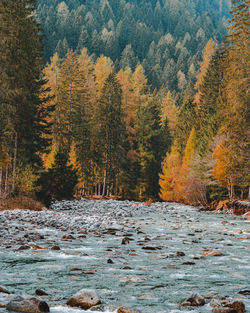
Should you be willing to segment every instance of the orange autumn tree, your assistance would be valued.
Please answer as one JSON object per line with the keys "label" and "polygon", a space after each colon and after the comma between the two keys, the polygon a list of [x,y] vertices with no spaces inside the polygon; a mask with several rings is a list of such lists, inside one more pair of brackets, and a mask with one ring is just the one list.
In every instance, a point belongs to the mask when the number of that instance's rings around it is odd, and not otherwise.
{"label": "orange autumn tree", "polygon": [[226,187],[227,187],[228,191],[229,198],[231,199],[235,197],[234,186],[236,185],[238,173],[236,164],[238,163],[237,161],[237,157],[230,149],[230,147],[225,139],[218,144],[213,153],[213,157],[215,164],[213,170],[213,177],[218,181],[221,186]]}
{"label": "orange autumn tree", "polygon": [[160,188],[160,193],[159,195],[162,200],[169,201],[181,201],[182,197],[179,188],[179,178],[181,167],[181,157],[178,151],[175,146],[176,145],[173,145],[170,153],[167,153],[165,158],[162,164],[162,174],[158,175],[160,176],[159,182]]}

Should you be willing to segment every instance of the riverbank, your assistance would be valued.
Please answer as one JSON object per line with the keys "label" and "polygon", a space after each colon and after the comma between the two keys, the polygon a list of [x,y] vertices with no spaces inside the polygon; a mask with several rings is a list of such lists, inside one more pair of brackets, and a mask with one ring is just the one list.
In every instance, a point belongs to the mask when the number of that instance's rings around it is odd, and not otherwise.
{"label": "riverbank", "polygon": [[243,216],[248,219],[250,219],[250,202],[246,200],[231,200],[227,199],[229,200],[219,201],[215,201],[210,205],[210,209],[213,210],[220,212],[223,212],[229,214],[233,214],[239,216]]}
{"label": "riverbank", "polygon": [[[20,210],[0,212],[0,284],[13,294],[34,295],[37,289],[43,289],[48,295],[46,299],[52,313],[77,313],[82,312],[66,305],[69,298],[82,289],[94,289],[103,304],[115,307],[115,313],[121,307],[128,307],[143,313],[173,313],[186,312],[190,309],[195,313],[209,313],[215,308],[210,304],[221,298],[230,303],[241,301],[248,311],[250,306],[250,300],[247,294],[241,293],[248,289],[249,281],[250,260],[248,251],[250,234],[249,224],[246,220],[216,212],[200,212],[195,208],[179,204],[154,202],[150,205],[131,201],[118,201],[114,200],[96,201],[82,199],[78,201],[66,201],[54,203],[51,209],[43,211],[28,211]],[[193,293],[199,293],[204,300],[203,304],[196,308],[189,303],[187,307],[179,305]],[[3,297],[0,292],[0,302],[4,304],[8,301],[9,295]],[[101,312],[98,308],[93,308],[91,312]],[[0,312],[7,313],[4,307]]]}
{"label": "riverbank", "polygon": [[45,206],[40,202],[31,197],[23,196],[15,196],[17,197],[12,197],[0,200],[0,211],[11,210],[26,210],[37,211],[41,211],[45,209]]}

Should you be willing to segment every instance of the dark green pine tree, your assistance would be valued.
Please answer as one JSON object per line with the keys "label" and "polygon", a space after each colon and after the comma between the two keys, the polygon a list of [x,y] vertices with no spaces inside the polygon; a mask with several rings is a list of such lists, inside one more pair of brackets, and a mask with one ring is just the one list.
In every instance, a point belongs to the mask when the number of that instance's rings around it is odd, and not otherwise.
{"label": "dark green pine tree", "polygon": [[54,200],[72,199],[73,197],[75,187],[78,181],[77,176],[76,170],[71,167],[73,166],[68,164],[68,155],[60,151],[55,155],[55,162],[53,166],[46,172],[42,174],[38,181],[38,185],[41,186],[41,190],[37,194],[38,198],[42,201],[47,205],[49,205],[53,199]]}
{"label": "dark green pine tree", "polygon": [[225,68],[224,70],[225,54],[225,48],[220,48],[222,49],[217,50],[215,55],[213,56],[206,73],[203,83],[200,88],[201,95],[200,98],[200,103],[198,112],[197,125],[198,130],[197,133],[197,137],[199,140],[198,151],[202,156],[206,151],[209,146],[209,142],[213,139],[217,132],[220,125],[220,118],[218,112],[218,104],[220,97],[220,91],[222,87],[224,74]]}
{"label": "dark green pine tree", "polygon": [[195,110],[193,92],[191,86],[189,85],[185,90],[180,110],[178,117],[176,129],[176,134],[175,138],[178,149],[181,154],[183,154],[190,133],[193,127],[197,125],[197,118]]}
{"label": "dark green pine tree", "polygon": [[167,121],[163,126],[161,123],[161,117],[159,101],[155,98],[152,98],[138,109],[137,118],[137,129],[138,149],[140,157],[140,176],[139,180],[140,192],[140,196],[147,199],[150,198],[157,199],[159,191],[159,175],[161,168],[161,164],[167,151],[170,149],[171,143],[171,138],[167,123]]}
{"label": "dark green pine tree", "polygon": [[125,126],[121,104],[122,91],[119,83],[116,78],[114,73],[111,73],[105,82],[100,99],[98,101],[95,119],[96,130],[95,135],[95,147],[101,161],[104,172],[103,183],[103,195],[108,195],[109,193],[113,193],[114,189],[118,189],[119,173],[121,169],[121,160],[125,157],[123,144],[125,132]]}
{"label": "dark green pine tree", "polygon": [[77,158],[79,162],[81,170],[80,176],[84,181],[84,189],[88,191],[93,182],[93,170],[92,161],[95,157],[93,154],[91,139],[92,141],[92,132],[93,124],[92,126],[93,106],[91,105],[89,91],[87,87],[87,83],[86,78],[83,72],[79,70],[78,79],[80,80],[79,89],[77,93],[77,98],[74,107],[74,111],[72,115],[72,133],[74,142],[75,142],[77,154]]}
{"label": "dark green pine tree", "polygon": [[123,51],[122,54],[120,63],[120,67],[123,69],[126,69],[124,68],[129,67],[134,71],[136,66],[137,60],[135,57],[134,52],[131,46],[132,45],[127,45]]}
{"label": "dark green pine tree", "polygon": [[13,0],[3,0],[0,3],[0,99],[1,112],[4,108],[6,115],[6,122],[3,126],[8,137],[8,152],[12,169],[12,191],[14,191],[15,170],[19,166],[24,167],[30,163],[33,168],[37,168],[41,165],[40,154],[46,149],[48,142],[43,134],[48,132],[48,125],[45,120],[52,108],[46,106],[46,96],[43,95],[43,101],[40,97],[41,93],[46,93],[43,89],[44,82],[41,75],[44,64],[42,56],[43,48],[41,31],[35,19],[34,13],[36,1],[32,0],[17,1]]}

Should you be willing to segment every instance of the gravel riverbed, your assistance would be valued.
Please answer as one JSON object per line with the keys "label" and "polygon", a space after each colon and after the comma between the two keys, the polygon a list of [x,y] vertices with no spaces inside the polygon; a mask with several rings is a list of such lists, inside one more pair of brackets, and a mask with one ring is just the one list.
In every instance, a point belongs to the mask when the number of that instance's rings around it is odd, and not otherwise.
{"label": "gravel riverbed", "polygon": [[[49,303],[52,313],[75,313],[83,311],[66,306],[67,299],[82,288],[95,289],[103,303],[117,307],[124,306],[136,309],[144,313],[166,313],[191,312],[198,313],[213,312],[208,300],[202,307],[183,307],[178,305],[192,293],[199,293],[203,297],[212,292],[217,293],[232,301],[241,301],[245,304],[246,312],[250,311],[250,295],[242,292],[250,289],[250,226],[249,222],[240,217],[210,212],[201,212],[192,207],[173,203],[154,203],[150,206],[140,203],[129,201],[104,200],[96,201],[82,199],[78,201],[65,201],[54,203],[49,210],[37,212],[16,210],[0,212],[0,284],[14,294],[23,295],[33,295],[38,288],[45,290],[49,296],[43,298]],[[6,303],[11,295],[0,292],[0,303]],[[0,309],[0,313],[6,313],[6,309]]]}

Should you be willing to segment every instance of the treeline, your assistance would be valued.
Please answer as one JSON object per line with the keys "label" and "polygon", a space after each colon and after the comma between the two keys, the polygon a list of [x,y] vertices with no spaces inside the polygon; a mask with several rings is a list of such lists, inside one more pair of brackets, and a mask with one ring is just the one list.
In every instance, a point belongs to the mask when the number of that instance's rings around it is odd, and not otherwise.
{"label": "treeline", "polygon": [[210,201],[226,197],[232,198],[239,197],[247,197],[249,188],[249,90],[248,82],[249,74],[249,0],[233,0],[232,13],[226,45],[216,49],[213,42],[209,41],[203,53],[203,59],[195,87],[195,95],[187,91],[179,112],[171,152],[167,154],[163,164],[160,179],[161,191],[160,195],[163,200],[172,201],[178,201],[207,206]]}
{"label": "treeline", "polygon": [[183,92],[189,80],[195,78],[201,53],[210,37],[221,43],[226,33],[226,19],[229,15],[230,0],[157,0],[142,0],[138,1],[126,0],[69,0],[61,1],[39,0],[36,15],[43,28],[45,37],[45,56],[48,62],[56,51],[60,58],[64,58],[70,49],[79,54],[83,47],[86,47],[95,60],[102,54],[110,58],[114,63],[116,72],[129,66],[134,71],[138,63],[142,64],[150,85],[154,88],[160,88],[163,84],[173,93]]}

